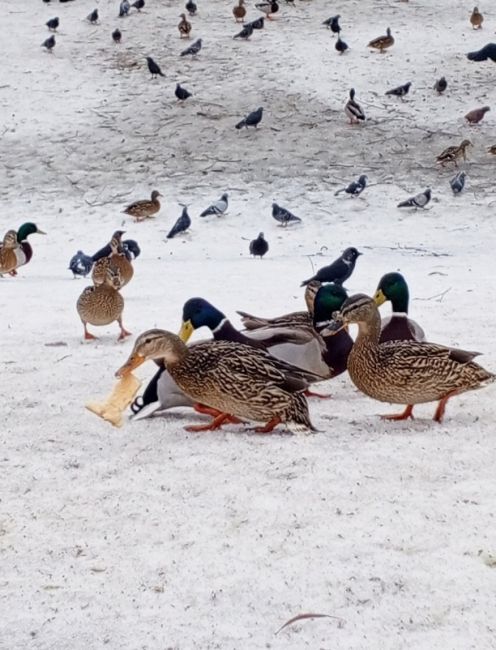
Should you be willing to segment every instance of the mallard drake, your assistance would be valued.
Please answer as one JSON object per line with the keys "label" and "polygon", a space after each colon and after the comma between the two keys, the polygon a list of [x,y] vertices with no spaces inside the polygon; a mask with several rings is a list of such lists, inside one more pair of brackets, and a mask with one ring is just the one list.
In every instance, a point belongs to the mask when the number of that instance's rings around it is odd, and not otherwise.
{"label": "mallard drake", "polygon": [[46,233],[39,229],[35,223],[27,222],[20,226],[17,232],[17,241],[19,246],[15,248],[15,252],[17,260],[16,267],[10,273],[12,276],[17,274],[16,269],[30,262],[33,254],[33,249],[27,239],[29,235],[36,233],[45,235]]}
{"label": "mallard drake", "polygon": [[277,13],[279,10],[279,3],[275,0],[269,0],[255,4],[255,8],[264,13],[269,20],[272,20],[271,15]]}
{"label": "mallard drake", "polygon": [[163,196],[156,190],[152,191],[150,200],[143,200],[137,201],[131,204],[124,209],[123,212],[135,218],[137,222],[141,221],[147,218],[153,217],[160,209],[160,204],[158,197]]}
{"label": "mallard drake", "polygon": [[77,310],[84,327],[84,339],[89,340],[98,338],[88,331],[87,324],[98,326],[107,325],[115,321],[118,322],[120,329],[119,341],[132,334],[126,330],[122,323],[122,315],[124,307],[124,300],[119,292],[121,285],[120,271],[116,268],[110,265],[106,269],[105,283],[97,286],[89,286],[84,289],[77,302]]}
{"label": "mallard drake", "polygon": [[365,114],[360,105],[355,100],[355,90],[352,88],[349,93],[349,98],[345,106],[344,111],[347,116],[350,120],[350,124],[356,124],[361,121],[365,121]]}
{"label": "mallard drake", "polygon": [[451,162],[455,163],[455,167],[458,167],[458,159],[462,157],[465,162],[466,160],[466,148],[473,145],[468,139],[464,139],[458,146],[450,146],[445,149],[442,153],[438,155],[436,159],[437,163],[443,166]]}
{"label": "mallard drake", "polygon": [[236,22],[244,22],[244,19],[246,15],[246,9],[244,6],[244,0],[238,0],[238,4],[234,6],[232,11]]}
{"label": "mallard drake", "polygon": [[11,229],[7,231],[3,239],[2,245],[0,248],[0,274],[11,273],[16,270],[17,260],[17,256],[16,252],[19,247],[16,231]]}
{"label": "mallard drake", "polygon": [[189,38],[191,33],[192,27],[191,23],[186,19],[186,16],[183,12],[180,16],[181,20],[179,24],[178,25],[178,29],[180,34],[180,38],[184,37]]}
{"label": "mallard drake", "polygon": [[133,350],[124,365],[117,371],[116,376],[123,377],[147,360],[163,359],[170,375],[179,387],[193,400],[219,412],[209,425],[191,426],[186,430],[199,431],[217,429],[232,416],[247,420],[267,423],[257,431],[261,433],[271,432],[279,423],[286,423],[290,429],[308,432],[314,429],[309,417],[307,402],[302,393],[308,384],[302,374],[290,366],[271,357],[267,352],[241,344],[224,341],[211,341],[187,347],[176,334],[163,330],[153,329],[143,333],[137,338]]}
{"label": "mallard drake", "polygon": [[393,36],[391,35],[391,31],[389,26],[386,31],[386,35],[383,35],[372,40],[368,43],[368,47],[375,49],[378,49],[382,53],[393,45],[395,41]]}
{"label": "mallard drake", "polygon": [[381,320],[381,328],[380,343],[397,340],[408,340],[425,341],[425,334],[422,328],[414,321],[408,318],[409,298],[409,293],[408,286],[405,279],[400,273],[393,272],[384,275],[379,282],[374,297],[374,301],[378,307],[387,301],[391,301],[392,315]]}
{"label": "mallard drake", "polygon": [[[134,270],[131,262],[123,247],[122,236],[125,231],[115,231],[108,246],[110,247],[110,255],[98,257],[93,256],[94,263],[92,274],[92,280],[96,286],[106,283],[107,270],[110,265],[120,271],[120,286],[121,288],[130,282],[134,274]],[[109,249],[103,248],[103,252]]]}
{"label": "mallard drake", "polygon": [[386,419],[397,420],[412,418],[413,407],[417,404],[437,401],[438,405],[434,415],[434,421],[441,422],[444,416],[447,401],[455,395],[479,388],[495,380],[496,376],[475,363],[473,359],[478,353],[453,349],[432,343],[413,341],[391,341],[380,344],[381,321],[378,309],[373,299],[363,294],[357,294],[348,299],[334,316],[339,328],[353,323],[358,324],[358,334],[348,359],[348,369],[350,377],[359,390],[376,400],[407,405],[404,413],[382,416]]}
{"label": "mallard drake", "polygon": [[470,17],[470,22],[474,30],[475,29],[481,29],[484,19],[483,15],[479,12],[479,10],[477,6],[475,6]]}

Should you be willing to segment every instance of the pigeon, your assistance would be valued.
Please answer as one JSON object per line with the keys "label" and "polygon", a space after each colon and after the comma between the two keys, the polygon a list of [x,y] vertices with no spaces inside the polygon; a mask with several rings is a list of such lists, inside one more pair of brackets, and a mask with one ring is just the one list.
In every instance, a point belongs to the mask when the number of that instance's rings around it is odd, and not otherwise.
{"label": "pigeon", "polygon": [[262,16],[246,24],[246,26],[251,26],[254,30],[263,29],[264,27],[264,17]]}
{"label": "pigeon", "polygon": [[343,251],[342,255],[329,265],[321,268],[314,276],[307,280],[302,282],[300,286],[306,286],[311,282],[316,280],[322,283],[327,282],[332,282],[340,286],[350,277],[354,270],[358,256],[363,255],[354,247],[349,247]]}
{"label": "pigeon", "polygon": [[119,11],[119,17],[122,17],[127,16],[130,10],[130,5],[129,0],[123,0],[120,2]]}
{"label": "pigeon", "polygon": [[494,62],[496,62],[496,43],[489,43],[479,50],[477,51],[467,53],[467,58],[472,61],[478,61],[476,62],[485,61],[490,58]]}
{"label": "pigeon", "polygon": [[349,93],[349,98],[346,104],[344,109],[345,113],[350,120],[350,124],[356,124],[360,121],[365,121],[365,114],[361,107],[355,100],[355,90],[352,88]]}
{"label": "pigeon", "polygon": [[268,252],[269,248],[269,244],[264,238],[264,234],[262,231],[258,236],[258,237],[250,242],[249,249],[250,254],[255,257],[259,256],[262,259],[264,255]]}
{"label": "pigeon", "polygon": [[253,126],[256,128],[262,119],[263,111],[263,107],[259,107],[258,109],[248,114],[245,118],[235,125],[235,128],[239,130],[244,127]]}
{"label": "pigeon", "polygon": [[[141,250],[137,242],[131,239],[121,241],[122,250],[129,261],[131,261],[139,256],[141,252]],[[102,258],[107,257],[111,255],[112,251],[110,244],[107,244],[102,248],[97,251],[92,257],[93,262],[95,262]],[[123,231],[120,232],[123,234]]]}
{"label": "pigeon", "polygon": [[93,264],[93,258],[85,254],[79,249],[76,254],[71,259],[69,263],[69,270],[71,270],[75,279],[78,276],[86,277],[90,272],[92,268]]}
{"label": "pigeon", "polygon": [[145,4],[145,0],[134,0],[136,1],[131,4],[131,7],[135,8],[139,13],[143,7],[144,9]]}
{"label": "pigeon", "polygon": [[397,205],[398,208],[408,207],[419,208],[425,208],[431,199],[431,189],[428,188],[423,192],[416,195],[402,202]]}
{"label": "pigeon", "polygon": [[60,18],[56,17],[51,19],[46,22],[46,26],[48,27],[49,31],[56,31],[59,25],[59,19]]}
{"label": "pigeon", "polygon": [[472,125],[479,123],[483,119],[486,112],[490,111],[490,106],[485,106],[480,108],[475,109],[469,112],[465,115],[465,119]]}
{"label": "pigeon", "polygon": [[335,44],[335,49],[341,54],[343,54],[349,47],[346,42],[341,39],[339,35],[338,34],[338,38]]}
{"label": "pigeon", "polygon": [[201,38],[196,40],[193,44],[181,52],[180,56],[186,56],[188,55],[195,56],[199,53],[202,48],[202,40]]}
{"label": "pigeon", "polygon": [[254,29],[252,25],[248,23],[244,26],[240,32],[236,34],[233,38],[234,39],[240,38],[241,39],[248,40],[253,33]]}
{"label": "pigeon", "polygon": [[447,82],[444,76],[437,80],[434,85],[434,89],[439,93],[437,94],[442,94],[447,88]]}
{"label": "pigeon", "polygon": [[279,206],[277,203],[273,202],[272,205],[272,217],[280,223],[284,227],[291,223],[298,223],[302,221],[300,218],[293,214],[288,210]]}
{"label": "pigeon", "polygon": [[366,175],[361,175],[357,180],[352,182],[346,187],[339,190],[335,192],[335,196],[339,195],[340,193],[344,192],[348,194],[352,197],[357,197],[363,192],[366,187],[368,178]]}
{"label": "pigeon", "polygon": [[409,91],[412,84],[412,82],[408,82],[400,86],[394,88],[385,92],[386,95],[392,95],[403,98],[403,97],[407,95]]}
{"label": "pigeon", "polygon": [[181,216],[177,220],[172,228],[167,235],[167,239],[170,239],[174,237],[178,234],[187,230],[191,225],[191,219],[187,211],[187,207],[184,205]]}
{"label": "pigeon", "polygon": [[185,6],[186,11],[187,11],[190,16],[195,16],[197,12],[197,7],[196,3],[192,0],[188,0],[188,1]]}
{"label": "pigeon", "polygon": [[98,13],[98,9],[94,9],[87,17],[87,20],[92,24],[96,24],[98,21],[99,17]]}
{"label": "pigeon", "polygon": [[162,72],[158,64],[150,57],[146,57],[147,62],[149,71],[151,75],[151,79],[156,78],[157,78],[157,74],[163,77],[165,77],[165,76]]}
{"label": "pigeon", "polygon": [[122,35],[119,29],[117,27],[112,33],[112,38],[114,42],[118,44],[119,43],[121,42]]}
{"label": "pigeon", "polygon": [[175,93],[176,98],[181,101],[185,101],[187,99],[192,96],[192,93],[180,86],[179,82],[176,86]]}
{"label": "pigeon", "polygon": [[228,205],[228,194],[224,193],[219,200],[216,201],[200,214],[200,217],[203,217],[216,214],[215,215],[219,216],[223,214],[227,211]]}
{"label": "pigeon", "polygon": [[324,25],[329,29],[335,34],[339,34],[341,30],[341,28],[339,24],[340,15],[336,15],[328,19],[322,23]]}
{"label": "pigeon", "polygon": [[452,190],[454,195],[460,194],[464,189],[466,173],[463,171],[459,171],[450,181],[450,186]]}
{"label": "pigeon", "polygon": [[54,34],[48,38],[42,43],[42,47],[46,48],[48,52],[51,52],[53,48],[54,48],[56,43]]}

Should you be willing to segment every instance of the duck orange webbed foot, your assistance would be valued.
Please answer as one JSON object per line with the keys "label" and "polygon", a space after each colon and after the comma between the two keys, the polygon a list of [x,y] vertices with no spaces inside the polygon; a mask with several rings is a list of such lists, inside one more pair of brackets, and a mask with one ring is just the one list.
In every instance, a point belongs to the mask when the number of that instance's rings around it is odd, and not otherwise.
{"label": "duck orange webbed foot", "polygon": [[213,418],[215,418],[222,414],[222,415],[226,415],[226,421],[233,424],[240,424],[241,420],[233,415],[225,414],[218,410],[200,403],[195,403],[192,408],[198,413],[202,414],[209,415]]}
{"label": "duck orange webbed foot", "polygon": [[270,420],[266,425],[260,427],[256,427],[249,430],[256,433],[261,434],[271,433],[276,426],[282,422],[280,418],[279,417],[275,417]]}
{"label": "duck orange webbed foot", "polygon": [[311,397],[322,399],[328,399],[332,398],[332,394],[325,394],[319,393],[309,390],[305,390],[303,394],[308,398]]}
{"label": "duck orange webbed foot", "polygon": [[399,414],[392,414],[380,415],[381,419],[385,420],[400,421],[398,420],[414,419],[413,412],[413,405],[408,405],[405,410],[405,411]]}
{"label": "duck orange webbed foot", "polygon": [[183,428],[189,432],[195,432],[210,431],[215,430],[221,428],[222,424],[226,423],[231,421],[231,416],[225,413],[221,413],[214,417],[210,423],[203,425],[190,425]]}

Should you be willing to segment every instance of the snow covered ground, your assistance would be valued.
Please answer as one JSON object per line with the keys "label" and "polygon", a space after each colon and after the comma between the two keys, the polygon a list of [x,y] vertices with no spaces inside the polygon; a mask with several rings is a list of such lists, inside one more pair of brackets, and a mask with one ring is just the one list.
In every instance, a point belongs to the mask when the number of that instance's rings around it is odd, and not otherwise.
{"label": "snow covered ground", "polygon": [[[3,423],[0,434],[0,648],[49,650],[90,648],[163,649],[483,649],[496,647],[493,558],[496,553],[494,510],[494,387],[451,400],[442,426],[431,423],[434,405],[419,406],[415,422],[384,423],[376,415],[389,409],[358,393],[346,375],[328,384],[334,400],[309,404],[318,435],[257,437],[235,427],[208,434],[187,434],[182,427],[200,418],[188,410],[114,429],[84,409],[86,400],[106,395],[135,338],[117,345],[117,325],[98,330],[99,341],[85,344],[74,304],[87,281],[73,281],[66,265],[78,248],[93,254],[121,225],[142,247],[132,283],[125,288],[124,325],[135,334],[154,326],[178,330],[183,301],[195,295],[209,299],[237,323],[235,309],[273,316],[304,307],[299,282],[352,244],[364,252],[347,288],[371,294],[383,273],[399,269],[410,283],[412,314],[433,341],[483,351],[482,364],[496,371],[494,255],[495,162],[484,149],[495,142],[493,112],[478,127],[468,128],[462,117],[473,107],[495,104],[494,63],[470,64],[464,54],[495,39],[496,15],[488,12],[481,32],[469,29],[470,6],[459,0],[427,2],[296,0],[248,42],[233,41],[232,1],[200,0],[192,37],[202,37],[205,45],[197,60],[183,60],[177,25],[183,3],[148,0],[144,11],[119,21],[117,0],[75,0],[69,3],[14,0],[2,3],[0,106],[2,233],[31,219],[49,235],[31,237],[35,257],[16,277],[0,279],[0,357]],[[472,140],[466,193],[454,198],[447,183],[454,173],[434,167],[435,155],[466,137]],[[136,225],[120,211],[129,201],[147,197],[153,188],[164,194],[162,210],[155,220]],[[348,127],[342,108],[353,85],[369,119],[362,127]],[[399,212],[395,203],[430,185],[434,199],[426,212]],[[343,36],[352,50],[340,58],[322,21],[337,12],[342,15]],[[181,212],[180,203],[188,204],[194,221],[189,235],[164,243],[164,236]],[[358,201],[334,196],[336,188],[366,172],[372,185]],[[303,218],[303,225],[281,230],[269,214],[273,199]],[[226,190],[232,203],[226,217],[198,219],[199,212]],[[237,132],[232,125],[260,105],[266,109],[260,130]],[[390,26],[397,44],[384,56],[368,50],[366,44]],[[271,251],[262,262],[248,257],[248,241],[264,230]],[[53,55],[39,47],[48,34],[44,22],[57,14],[61,22]],[[410,80],[414,84],[406,102],[383,96],[387,89]],[[301,621],[274,634],[290,617],[309,611],[340,617]],[[150,54],[161,66],[166,78],[150,81],[144,58]],[[173,93],[178,80],[194,95],[179,107]],[[437,97],[431,87],[442,74],[450,83],[445,96]],[[98,5],[101,24],[92,27],[83,19]],[[109,34],[118,25],[124,34],[121,46],[114,46]],[[148,363],[137,373],[145,382],[155,371]],[[260,15],[250,4],[248,18]]]}

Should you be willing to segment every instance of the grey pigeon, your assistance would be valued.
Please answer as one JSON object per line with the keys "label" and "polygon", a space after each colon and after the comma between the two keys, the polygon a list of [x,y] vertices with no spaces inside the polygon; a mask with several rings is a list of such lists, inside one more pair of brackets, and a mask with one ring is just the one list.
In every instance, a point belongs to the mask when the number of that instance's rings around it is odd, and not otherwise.
{"label": "grey pigeon", "polygon": [[87,20],[92,24],[96,24],[98,21],[99,17],[98,13],[98,9],[94,9],[87,17]]}
{"label": "grey pigeon", "polygon": [[181,52],[180,56],[188,56],[186,55],[196,56],[200,51],[202,47],[202,39],[197,39],[193,44]]}
{"label": "grey pigeon", "polygon": [[256,128],[262,119],[263,113],[263,107],[261,107],[256,110],[248,114],[245,118],[235,125],[235,128],[239,130],[244,127],[253,126]]}
{"label": "grey pigeon", "polygon": [[60,18],[56,17],[51,19],[46,22],[46,26],[48,27],[49,31],[56,31],[59,25],[59,19]]}
{"label": "grey pigeon", "polygon": [[248,23],[246,23],[246,26],[250,26],[255,30],[263,29],[264,27],[264,18],[265,17],[261,16],[260,17]]}
{"label": "grey pigeon", "polygon": [[463,191],[465,183],[466,173],[463,171],[459,171],[450,181],[450,186],[452,190],[455,195],[459,194]]}
{"label": "grey pigeon", "polygon": [[277,203],[273,202],[272,205],[272,217],[280,223],[284,227],[291,223],[298,223],[302,221],[300,218],[293,214],[288,210],[279,206]]}
{"label": "grey pigeon", "polygon": [[51,52],[53,48],[54,48],[56,43],[54,34],[48,38],[42,43],[42,47],[46,48],[48,52]]}
{"label": "grey pigeon", "polygon": [[244,40],[248,40],[253,33],[254,29],[252,25],[248,23],[244,26],[242,30],[234,36],[233,35],[233,39],[237,39],[239,38]]}
{"label": "grey pigeon", "polygon": [[431,199],[431,189],[428,188],[423,192],[416,195],[402,202],[397,205],[398,208],[408,207],[419,208],[425,208]]}
{"label": "grey pigeon", "polygon": [[152,57],[147,56],[146,58],[148,66],[149,71],[151,75],[151,79],[156,78],[158,74],[159,75],[163,77],[165,76],[162,72],[159,65],[152,59]]}
{"label": "grey pigeon", "polygon": [[353,197],[357,197],[363,192],[366,187],[368,178],[366,175],[362,175],[356,180],[351,183],[346,187],[339,190],[335,192],[335,196],[339,195],[340,193],[344,192],[348,194]]}
{"label": "grey pigeon", "polygon": [[69,263],[69,270],[71,270],[73,274],[73,277],[80,276],[86,277],[90,272],[92,268],[93,264],[93,258],[85,254],[79,249],[76,254],[71,259]]}
{"label": "grey pigeon", "polygon": [[357,258],[362,254],[354,247],[349,247],[343,251],[342,255],[329,265],[321,268],[316,274],[307,280],[302,282],[301,286],[307,285],[313,281],[318,281],[324,283],[332,282],[340,286],[350,277],[354,270]]}
{"label": "grey pigeon", "polygon": [[434,85],[434,89],[439,93],[437,94],[442,94],[447,88],[447,82],[444,76],[437,80]]}
{"label": "grey pigeon", "polygon": [[117,27],[112,33],[112,38],[115,43],[120,43],[122,38],[122,34],[120,30]]}
{"label": "grey pigeon", "polygon": [[261,258],[267,253],[269,249],[269,243],[265,240],[263,231],[258,236],[258,237],[250,242],[249,249],[250,254],[255,257],[259,256]]}
{"label": "grey pigeon", "polygon": [[181,216],[177,220],[167,235],[167,239],[171,239],[178,234],[187,230],[191,225],[191,219],[187,211],[187,207],[184,205]]}
{"label": "grey pigeon", "polygon": [[127,16],[130,10],[130,5],[129,0],[123,0],[120,2],[119,11],[119,17],[122,17]]}
{"label": "grey pigeon", "polygon": [[407,95],[412,84],[412,82],[407,82],[407,83],[389,90],[384,94],[389,95],[391,95],[396,96],[402,98]]}
{"label": "grey pigeon", "polygon": [[211,215],[215,215],[219,216],[223,214],[227,211],[228,205],[228,194],[224,193],[219,200],[210,205],[209,207],[200,214],[200,217],[203,217]]}

